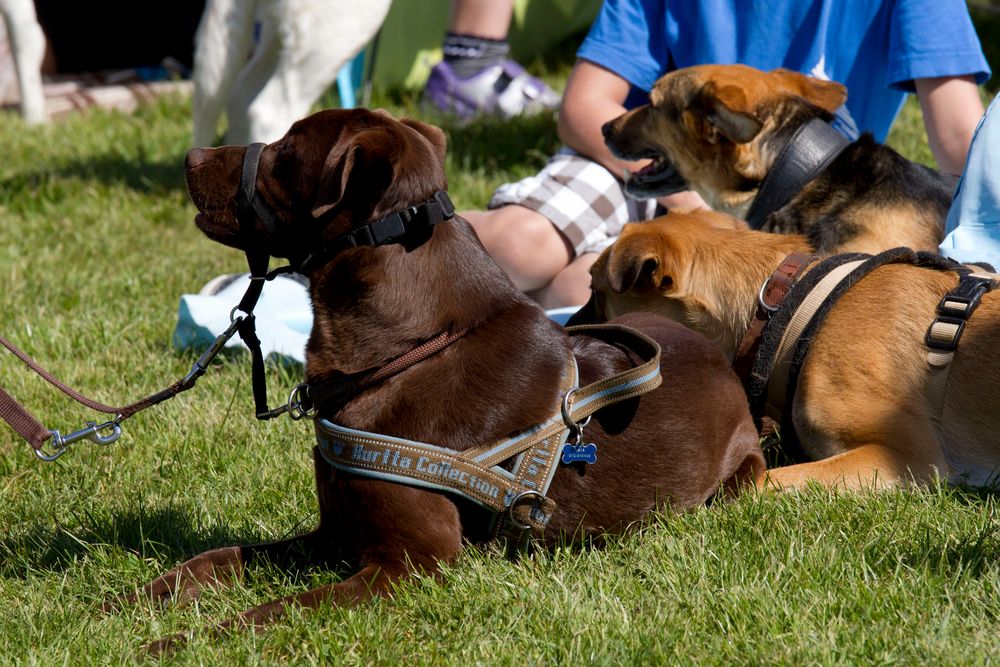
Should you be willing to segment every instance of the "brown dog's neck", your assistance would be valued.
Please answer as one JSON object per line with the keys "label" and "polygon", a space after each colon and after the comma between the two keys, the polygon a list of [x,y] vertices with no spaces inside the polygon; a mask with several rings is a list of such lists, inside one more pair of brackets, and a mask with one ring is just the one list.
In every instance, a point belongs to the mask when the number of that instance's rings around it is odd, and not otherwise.
{"label": "brown dog's neck", "polygon": [[[409,252],[399,245],[345,251],[312,277],[311,292],[314,311],[314,325],[307,347],[307,381],[311,384],[335,378],[367,373],[444,332],[468,328],[470,332],[444,350],[387,381],[370,388],[346,405],[316,405],[321,415],[352,427],[436,442],[445,446],[478,442],[490,428],[472,416],[450,426],[439,414],[456,411],[452,401],[463,401],[459,388],[464,373],[481,383],[486,379],[497,388],[493,400],[502,402],[514,384],[530,386],[544,396],[550,385],[557,386],[567,350],[564,336],[552,336],[553,324],[537,306],[515,289],[501,269],[489,257],[466,222],[458,219],[437,226],[428,242]],[[532,422],[500,426],[506,430],[530,426]],[[425,422],[410,422],[411,415],[422,415]],[[548,411],[547,400],[541,400],[542,412]],[[483,412],[496,414],[495,405]],[[539,413],[538,422],[550,415]]]}

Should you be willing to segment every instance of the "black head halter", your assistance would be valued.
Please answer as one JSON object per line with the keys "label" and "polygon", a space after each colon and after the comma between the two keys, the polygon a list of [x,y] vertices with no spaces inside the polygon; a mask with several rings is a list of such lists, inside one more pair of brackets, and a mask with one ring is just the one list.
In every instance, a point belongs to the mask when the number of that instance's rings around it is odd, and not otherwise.
{"label": "black head halter", "polygon": [[403,242],[415,238],[427,238],[433,226],[454,217],[455,209],[446,192],[437,190],[429,200],[392,213],[353,229],[330,242],[322,245],[306,256],[289,256],[289,265],[279,267],[269,272],[268,267],[271,254],[254,241],[254,228],[258,220],[263,223],[272,238],[280,238],[282,234],[277,215],[258,194],[256,186],[259,163],[265,143],[254,143],[247,146],[242,168],[240,183],[235,201],[237,221],[244,236],[251,283],[235,310],[247,314],[239,322],[238,331],[241,338],[251,351],[253,387],[257,419],[268,419],[286,411],[281,408],[274,410],[268,408],[263,358],[260,341],[255,332],[255,321],[253,310],[263,290],[263,284],[281,274],[293,272],[304,274],[317,268],[341,251],[355,247],[384,245]]}

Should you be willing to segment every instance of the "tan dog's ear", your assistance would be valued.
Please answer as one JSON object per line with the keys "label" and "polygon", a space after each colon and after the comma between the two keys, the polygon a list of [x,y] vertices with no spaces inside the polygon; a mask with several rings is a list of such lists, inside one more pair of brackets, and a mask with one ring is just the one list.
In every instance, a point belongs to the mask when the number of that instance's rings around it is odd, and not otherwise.
{"label": "tan dog's ear", "polygon": [[609,255],[607,263],[607,283],[614,292],[621,294],[637,288],[655,289],[663,293],[673,290],[674,283],[669,260],[664,256],[662,247],[653,236],[631,235],[615,242],[609,249]]}
{"label": "tan dog's ear", "polygon": [[708,98],[712,100],[711,109],[705,119],[728,140],[737,144],[747,143],[757,136],[763,124],[754,114],[744,90],[736,86],[728,85],[720,86],[710,83],[705,86],[705,92]]}
{"label": "tan dog's ear", "polygon": [[847,96],[847,90],[845,86],[836,82],[805,75],[795,71],[780,68],[770,72],[781,78],[788,89],[814,105],[832,114],[845,103]]}
{"label": "tan dog's ear", "polygon": [[349,141],[338,142],[328,155],[323,167],[311,213],[314,218],[320,218],[350,196],[354,208],[370,207],[388,188],[394,174],[387,147],[392,146],[391,137],[384,129],[376,128],[357,134]]}

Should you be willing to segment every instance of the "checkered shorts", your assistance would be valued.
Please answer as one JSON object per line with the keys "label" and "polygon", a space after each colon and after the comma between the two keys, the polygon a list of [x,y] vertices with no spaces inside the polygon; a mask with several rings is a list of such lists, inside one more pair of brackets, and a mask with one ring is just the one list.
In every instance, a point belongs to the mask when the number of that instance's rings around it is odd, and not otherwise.
{"label": "checkered shorts", "polygon": [[600,164],[583,157],[568,148],[563,148],[553,156],[538,174],[514,183],[503,184],[496,189],[488,206],[491,210],[513,203],[538,212],[548,219],[568,238],[577,256],[589,252],[601,252],[616,239],[625,223],[650,219],[656,215],[657,203],[654,199],[641,200],[635,199],[625,193],[621,182]]}

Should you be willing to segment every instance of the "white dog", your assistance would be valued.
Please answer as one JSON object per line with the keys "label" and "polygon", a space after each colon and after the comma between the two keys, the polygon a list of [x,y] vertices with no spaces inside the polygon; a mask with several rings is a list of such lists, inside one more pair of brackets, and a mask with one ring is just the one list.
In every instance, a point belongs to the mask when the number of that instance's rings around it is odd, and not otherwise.
{"label": "white dog", "polygon": [[215,145],[217,122],[225,108],[228,124],[227,143],[271,142],[282,136],[292,123],[308,114],[312,106],[333,83],[341,67],[359,53],[380,28],[392,0],[208,0],[196,34],[193,72],[194,86],[194,144],[199,147]]}
{"label": "white dog", "polygon": [[20,90],[20,106],[22,115],[28,123],[42,123],[48,120],[45,107],[45,99],[41,73],[41,69],[46,47],[46,38],[37,18],[33,0],[0,0],[0,13],[3,17],[12,54]]}

